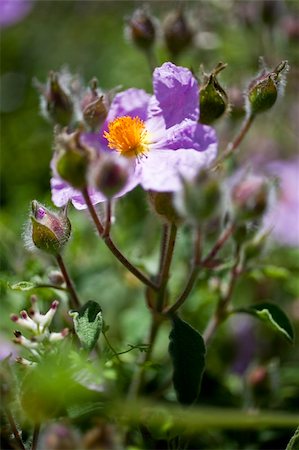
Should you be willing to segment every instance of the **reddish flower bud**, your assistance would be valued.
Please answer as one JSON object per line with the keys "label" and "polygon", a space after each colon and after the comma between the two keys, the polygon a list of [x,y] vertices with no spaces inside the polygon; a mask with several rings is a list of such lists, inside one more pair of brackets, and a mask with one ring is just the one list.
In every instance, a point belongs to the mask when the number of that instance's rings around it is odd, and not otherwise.
{"label": "reddish flower bud", "polygon": [[235,215],[240,220],[253,220],[258,219],[265,213],[268,203],[268,184],[265,178],[261,176],[247,174],[247,177],[243,178],[233,186],[231,193],[231,198]]}
{"label": "reddish flower bud", "polygon": [[128,31],[129,35],[132,40],[137,46],[143,50],[147,50],[152,47],[155,41],[156,33],[154,23],[151,17],[144,8],[140,8],[135,11],[132,16],[129,20],[128,27]]}
{"label": "reddish flower bud", "polygon": [[176,56],[184,50],[192,43],[193,33],[182,11],[178,10],[170,13],[166,18],[164,24],[164,38],[169,51],[174,58]]}
{"label": "reddish flower bud", "polygon": [[106,156],[102,156],[98,159],[97,163],[94,168],[91,176],[92,180],[91,181],[94,186],[108,198],[111,198],[116,195],[124,188],[128,181],[131,167],[127,159],[123,158],[125,157],[108,155]]}
{"label": "reddish flower bud", "polygon": [[35,247],[52,254],[58,254],[69,239],[71,231],[71,226],[66,214],[66,208],[59,215],[52,212],[36,201],[32,201],[32,206],[31,225],[30,229],[32,241]]}

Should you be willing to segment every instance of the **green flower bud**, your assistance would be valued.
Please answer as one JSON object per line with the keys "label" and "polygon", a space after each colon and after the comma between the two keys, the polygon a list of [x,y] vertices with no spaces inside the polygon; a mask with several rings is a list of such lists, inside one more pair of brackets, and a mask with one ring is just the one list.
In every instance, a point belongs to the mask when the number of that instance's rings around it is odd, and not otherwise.
{"label": "green flower bud", "polygon": [[143,50],[149,50],[153,45],[155,41],[156,33],[155,26],[153,21],[151,17],[143,7],[139,9],[135,10],[132,17],[129,20],[127,31],[128,31],[129,36],[136,46]]}
{"label": "green flower bud", "polygon": [[184,50],[191,44],[193,36],[193,32],[190,28],[182,11],[178,10],[170,13],[166,18],[164,24],[164,38],[168,49],[171,54],[175,57]]}
{"label": "green flower bud", "polygon": [[114,157],[116,156],[108,155],[106,156],[101,156],[98,160],[93,170],[91,177],[91,181],[95,188],[101,192],[108,198],[112,198],[116,195],[124,188],[128,181],[131,167],[127,159],[120,156]]}
{"label": "green flower bud", "polygon": [[205,75],[205,82],[201,88],[199,93],[200,101],[200,116],[199,121],[203,124],[210,124],[220,117],[226,111],[228,104],[228,98],[226,93],[219,83],[216,76],[218,73],[226,67],[227,64],[219,63],[210,75]]}
{"label": "green flower bud", "polygon": [[193,223],[197,224],[202,223],[202,221],[210,218],[218,213],[220,205],[220,195],[219,182],[216,177],[212,176],[205,171],[201,171],[195,179],[191,181],[184,181],[183,191],[176,194],[175,205],[180,213],[188,218]]}
{"label": "green flower bud", "polygon": [[264,69],[260,75],[250,83],[247,96],[250,114],[258,114],[268,110],[274,105],[276,101],[282,87],[284,87],[285,81],[285,74],[288,69],[288,65],[287,61],[283,61],[271,72]]}
{"label": "green flower bud", "polygon": [[173,204],[173,193],[169,192],[164,192],[148,191],[150,203],[154,211],[164,222],[177,224],[178,226],[182,222],[182,218],[177,211]]}
{"label": "green flower bud", "polygon": [[80,142],[80,131],[69,134],[63,132],[56,136],[55,149],[55,157],[54,157],[56,173],[73,187],[80,190],[86,186],[87,182],[87,173],[89,168],[89,164],[93,156],[93,149]]}
{"label": "green flower bud", "polygon": [[71,225],[67,215],[66,208],[58,214],[52,212],[36,201],[32,201],[32,205],[31,226],[30,225],[31,240],[35,247],[48,253],[56,255],[60,253],[62,249],[69,239],[71,232]]}

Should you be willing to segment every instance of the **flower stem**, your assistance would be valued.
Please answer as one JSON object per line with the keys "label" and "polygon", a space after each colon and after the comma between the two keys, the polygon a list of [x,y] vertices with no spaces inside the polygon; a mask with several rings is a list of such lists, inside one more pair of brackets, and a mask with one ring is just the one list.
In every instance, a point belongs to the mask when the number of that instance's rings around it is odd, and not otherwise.
{"label": "flower stem", "polygon": [[228,315],[228,309],[231,299],[235,284],[240,273],[240,263],[241,249],[239,245],[237,245],[235,255],[235,262],[231,270],[230,274],[230,278],[226,294],[220,297],[214,314],[207,326],[204,332],[203,336],[206,344],[208,344],[211,339],[221,323],[224,322]]}
{"label": "flower stem", "polygon": [[209,267],[209,264],[213,262],[214,259],[227,240],[233,233],[235,229],[235,225],[231,224],[223,233],[216,242],[215,244],[209,253],[206,257],[202,262],[202,266],[205,267]]}
{"label": "flower stem", "polygon": [[36,450],[37,448],[38,441],[40,429],[40,424],[36,424],[34,428],[32,442],[31,450]]}
{"label": "flower stem", "polygon": [[56,257],[57,262],[59,266],[65,281],[70,295],[71,297],[71,307],[75,309],[79,309],[81,305],[72,281],[67,270],[62,257],[59,253]]}
{"label": "flower stem", "polygon": [[26,450],[19,433],[14,419],[12,414],[9,408],[6,405],[5,410],[11,429],[13,434],[17,443],[18,443],[19,449],[24,450]]}
{"label": "flower stem", "polygon": [[253,114],[249,114],[245,119],[238,134],[237,135],[227,146],[225,150],[221,153],[219,157],[215,162],[215,163],[212,167],[214,170],[218,168],[224,160],[228,158],[239,146],[245,137],[251,126],[255,117],[255,115]]}
{"label": "flower stem", "polygon": [[157,313],[162,311],[165,297],[165,293],[169,277],[170,266],[172,261],[174,249],[177,233],[177,229],[176,225],[172,223],[171,225],[168,225],[169,233],[166,250],[164,256],[162,267],[159,276],[160,280],[159,281],[159,287],[157,299],[156,309]]}
{"label": "flower stem", "polygon": [[183,291],[179,297],[173,305],[163,310],[163,315],[170,315],[177,311],[180,307],[187,299],[193,287],[197,277],[200,267],[201,243],[201,236],[200,231],[198,228],[196,231],[194,250],[194,254],[191,273]]}
{"label": "flower stem", "polygon": [[144,284],[153,289],[153,290],[157,290],[158,286],[153,282],[145,275],[131,263],[129,261],[116,246],[110,237],[110,235],[104,237],[104,228],[101,222],[91,201],[87,189],[84,189],[82,192],[86,205],[97,229],[99,235],[103,240],[106,245],[118,260],[137,278]]}
{"label": "flower stem", "polygon": [[107,199],[106,206],[106,218],[105,227],[103,233],[103,237],[105,237],[109,236],[111,227],[111,200],[109,199]]}

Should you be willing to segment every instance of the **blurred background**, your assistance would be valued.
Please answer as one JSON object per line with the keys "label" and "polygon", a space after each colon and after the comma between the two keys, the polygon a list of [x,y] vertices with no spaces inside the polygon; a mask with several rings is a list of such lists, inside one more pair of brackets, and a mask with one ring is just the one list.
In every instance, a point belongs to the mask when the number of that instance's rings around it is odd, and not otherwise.
{"label": "blurred background", "polygon": [[[5,0],[0,1],[1,44],[1,229],[3,311],[1,315],[2,339],[8,339],[13,329],[8,314],[22,310],[32,292],[20,292],[9,289],[7,285],[23,280],[43,280],[56,265],[49,258],[32,256],[24,247],[22,236],[31,200],[36,199],[51,206],[49,183],[53,138],[52,126],[44,120],[39,111],[39,94],[33,86],[33,78],[45,83],[50,70],[58,71],[65,67],[73,73],[78,73],[87,84],[94,76],[102,89],[138,87],[151,92],[151,74],[144,54],[130,42],[124,31],[126,20],[143,3],[135,1],[20,1],[20,11],[8,14]],[[189,67],[198,75],[201,64],[208,73],[221,61],[229,65],[219,78],[231,102],[231,112],[215,124],[222,149],[236,133],[244,116],[243,93],[259,69],[259,57],[263,56],[268,67],[273,69],[281,60],[289,60],[290,69],[285,94],[270,111],[259,117],[241,146],[240,160],[292,160],[298,154],[299,140],[299,2],[286,0],[268,1],[200,0],[194,1],[150,1],[148,7],[156,21],[158,33],[154,51],[159,65],[172,58],[163,36],[163,25],[168,14],[182,7],[193,36],[193,42],[175,58],[177,64]],[[274,384],[265,386],[266,405],[271,407],[294,410],[299,397],[298,345],[294,348],[249,320],[231,322],[232,330],[253,346],[248,355],[236,345],[233,337],[225,334],[225,327],[213,344],[214,352],[210,352],[206,386],[202,401],[219,405],[237,405],[252,401],[242,397],[243,375],[249,367],[268,368],[274,376]],[[96,299],[102,305],[107,322],[112,326],[112,335],[119,346],[121,342],[133,344],[144,339],[144,334],[149,318],[144,303],[142,286],[120,267],[100,244],[85,213],[72,210],[73,238],[67,249],[65,257],[82,299]],[[277,301],[290,314],[297,329],[299,321],[299,273],[298,248],[274,245],[264,257],[262,266],[245,275],[237,287],[234,301],[242,305],[264,300]],[[117,218],[114,234],[119,245],[142,268],[154,273],[158,257],[157,238],[160,228],[158,220],[148,214],[148,206],[143,192],[138,187],[118,203]],[[183,313],[197,329],[202,330],[215,304],[216,292],[205,283],[207,275],[203,273]],[[176,292],[184,281],[191,251],[191,238],[188,230],[182,230],[179,236],[174,264],[172,287]],[[166,351],[168,330],[161,333],[156,357],[162,361]],[[256,440],[270,446],[253,448],[271,448],[271,440],[286,439],[273,433],[269,436],[258,436]],[[47,302],[53,299],[53,291],[35,292]],[[241,378],[224,377],[233,366]],[[277,376],[282,390],[276,391]],[[262,343],[257,350],[255,344],[259,339]],[[101,292],[101,298],[94,298],[96,292]],[[217,436],[211,437],[211,442],[217,442]]]}

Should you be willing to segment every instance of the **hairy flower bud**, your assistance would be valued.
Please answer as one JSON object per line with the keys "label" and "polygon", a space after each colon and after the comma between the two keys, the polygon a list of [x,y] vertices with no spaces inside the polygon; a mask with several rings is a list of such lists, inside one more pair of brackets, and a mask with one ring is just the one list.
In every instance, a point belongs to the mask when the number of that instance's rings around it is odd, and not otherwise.
{"label": "hairy flower bud", "polygon": [[283,61],[271,72],[264,69],[261,74],[250,83],[247,96],[248,100],[248,106],[250,114],[258,114],[268,110],[274,105],[280,92],[281,88],[283,88],[285,84],[285,74],[288,69],[288,65],[287,61]]}
{"label": "hairy flower bud", "polygon": [[68,126],[72,120],[74,109],[70,93],[66,85],[65,80],[70,78],[69,74],[63,73],[50,72],[47,85],[45,86],[35,80],[35,84],[41,95],[42,112],[45,117],[53,122],[62,126]]}
{"label": "hairy flower bud", "polygon": [[215,68],[210,75],[205,75],[205,81],[199,92],[200,100],[200,116],[199,121],[204,124],[210,124],[220,117],[226,111],[228,104],[228,98],[226,93],[219,83],[216,76],[221,71],[226,67],[227,64],[219,63]]}
{"label": "hairy flower bud", "polygon": [[100,157],[97,162],[92,172],[91,177],[91,181],[94,186],[108,198],[111,198],[116,195],[124,188],[128,181],[131,167],[127,159],[123,157],[119,156],[106,155]]}
{"label": "hairy flower bud", "polygon": [[105,96],[98,93],[97,86],[97,80],[93,79],[91,82],[91,87],[90,91],[84,97],[82,101],[81,107],[82,107],[84,121],[93,132],[97,131],[101,127],[104,122],[106,118],[108,113],[108,109],[107,100]]}
{"label": "hairy flower bud", "polygon": [[34,246],[41,250],[55,255],[59,253],[67,242],[70,236],[71,230],[71,225],[66,213],[66,207],[61,213],[57,214],[50,211],[45,207],[36,201],[32,201],[32,210],[30,230],[31,236],[30,236]]}
{"label": "hairy flower bud", "polygon": [[204,220],[209,219],[219,211],[220,201],[220,194],[219,183],[216,177],[210,175],[205,171],[201,171],[195,179],[191,181],[184,181],[184,186],[182,191],[176,194],[175,201],[175,205],[180,213],[192,222],[196,224],[200,223]]}
{"label": "hairy flower bud", "polygon": [[179,224],[183,221],[173,204],[173,193],[169,192],[164,192],[148,191],[150,203],[155,213],[165,222]]}
{"label": "hairy flower bud", "polygon": [[81,142],[80,138],[81,132],[77,131],[71,134],[64,132],[56,135],[54,163],[55,169],[59,176],[73,187],[77,189],[82,189],[86,186],[87,180],[87,174],[90,161],[93,157],[93,153],[92,149]]}
{"label": "hairy flower bud", "polygon": [[231,192],[231,199],[236,217],[240,220],[252,220],[259,219],[263,215],[266,210],[268,202],[268,185],[264,177],[255,175],[249,175],[247,177],[243,178],[236,184],[234,186]]}
{"label": "hairy flower bud", "polygon": [[175,57],[191,44],[193,36],[193,32],[189,26],[183,13],[180,9],[176,11],[172,12],[166,17],[164,24],[164,38],[168,49],[171,54]]}
{"label": "hairy flower bud", "polygon": [[155,41],[156,33],[154,23],[151,17],[144,8],[140,8],[135,10],[132,16],[129,20],[128,25],[128,32],[132,40],[137,46],[143,50],[147,50],[152,47]]}

